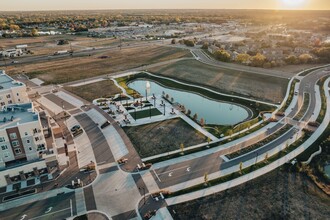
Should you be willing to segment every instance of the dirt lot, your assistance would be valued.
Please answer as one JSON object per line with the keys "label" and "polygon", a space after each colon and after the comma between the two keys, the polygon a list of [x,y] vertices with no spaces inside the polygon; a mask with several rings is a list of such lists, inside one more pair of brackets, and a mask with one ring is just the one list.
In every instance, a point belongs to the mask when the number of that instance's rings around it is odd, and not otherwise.
{"label": "dirt lot", "polygon": [[[260,177],[247,183],[217,194],[189,202],[169,207],[174,219],[185,219],[189,220],[198,219],[329,219],[330,213],[330,198],[322,192],[305,176],[299,173],[291,173],[284,171],[275,170],[275,171]],[[173,214],[173,209],[175,210],[176,214]]]}
{"label": "dirt lot", "polygon": [[121,93],[121,90],[116,86],[112,80],[106,80],[98,82],[76,87],[70,87],[68,86],[63,88],[70,92],[82,98],[91,102],[95,99],[98,98],[103,97],[107,97],[112,96],[116,94]]}
{"label": "dirt lot", "polygon": [[279,78],[254,74],[243,72],[213,67],[194,60],[188,60],[186,61],[181,61],[167,65],[148,69],[149,71],[181,80],[191,82],[208,86],[218,91],[233,94],[239,94],[248,97],[255,97],[255,98],[276,103],[282,101],[285,95],[288,79]]}
{"label": "dirt lot", "polygon": [[[76,57],[53,61],[31,64],[24,64],[17,66],[11,66],[7,68],[6,72],[10,74],[20,73],[24,70],[30,78],[38,77],[39,78],[47,83],[63,83],[95,76],[99,75],[108,74],[141,66],[143,64],[149,64],[188,56],[192,55],[186,50],[155,46],[151,46],[146,48],[132,48],[106,52],[107,53],[97,54],[92,56],[80,57]],[[102,55],[110,56],[109,58],[103,59],[97,58]]]}
{"label": "dirt lot", "polygon": [[191,127],[191,126],[181,119],[173,119],[160,122],[144,125],[132,127],[125,127],[124,129],[126,133],[132,142],[137,151],[142,158],[180,149],[180,144],[183,143],[185,147],[202,143],[206,141],[206,137]]}

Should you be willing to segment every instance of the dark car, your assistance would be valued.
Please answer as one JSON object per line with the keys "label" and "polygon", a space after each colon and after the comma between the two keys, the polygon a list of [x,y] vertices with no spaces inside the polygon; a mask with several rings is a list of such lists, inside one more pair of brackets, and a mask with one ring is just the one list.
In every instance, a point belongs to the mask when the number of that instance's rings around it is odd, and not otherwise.
{"label": "dark car", "polygon": [[75,132],[80,129],[80,125],[76,125],[71,128],[71,132]]}

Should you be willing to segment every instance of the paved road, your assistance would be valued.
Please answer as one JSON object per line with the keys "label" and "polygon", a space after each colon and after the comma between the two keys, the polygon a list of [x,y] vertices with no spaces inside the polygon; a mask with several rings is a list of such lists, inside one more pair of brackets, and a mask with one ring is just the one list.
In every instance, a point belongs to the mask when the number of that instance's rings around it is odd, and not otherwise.
{"label": "paved road", "polygon": [[91,143],[96,160],[97,165],[115,162],[115,160],[106,139],[104,135],[98,126],[87,114],[84,113],[79,115],[74,116],[83,128],[87,135]]}
{"label": "paved road", "polygon": [[[63,54],[59,55],[50,55],[28,56],[24,56],[17,58],[13,59],[18,61],[18,63],[13,64],[11,63],[12,59],[4,61],[0,59],[0,67],[5,65],[9,66],[14,65],[16,66],[22,64],[32,63],[45,62],[53,60],[58,60],[70,58],[72,56],[69,54]],[[74,51],[73,56],[74,57],[78,57],[92,55],[109,51],[120,50],[120,49],[119,45],[113,45],[115,46],[100,47],[93,49],[93,48],[81,50]],[[144,41],[126,44],[123,44],[122,49],[133,48],[146,47],[156,45],[161,45],[163,41],[156,40],[158,41],[152,41],[148,42]]]}
{"label": "paved road", "polygon": [[43,220],[50,219],[48,220],[59,219],[64,219],[70,217],[72,212],[73,215],[76,215],[75,193],[71,192],[73,193],[68,193],[56,196],[51,198],[20,206],[0,212],[0,220],[23,220],[27,219],[32,220]]}

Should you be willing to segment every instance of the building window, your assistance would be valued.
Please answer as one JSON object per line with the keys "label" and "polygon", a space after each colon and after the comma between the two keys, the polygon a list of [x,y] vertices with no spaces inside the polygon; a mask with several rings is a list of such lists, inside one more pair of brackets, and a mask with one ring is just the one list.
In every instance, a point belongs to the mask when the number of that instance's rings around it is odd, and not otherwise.
{"label": "building window", "polygon": [[6,97],[9,98],[11,97],[10,94],[7,94]]}
{"label": "building window", "polygon": [[8,100],[8,104],[12,104],[12,100]]}
{"label": "building window", "polygon": [[20,102],[20,99],[18,99],[18,102]]}
{"label": "building window", "polygon": [[31,143],[30,142],[30,140],[26,140],[27,144]]}
{"label": "building window", "polygon": [[25,132],[25,136],[29,135],[28,134],[28,132]]}
{"label": "building window", "polygon": [[5,158],[8,158],[10,156],[9,152],[4,152],[3,154]]}
{"label": "building window", "polygon": [[19,96],[19,93],[17,93],[17,96]]}
{"label": "building window", "polygon": [[10,133],[10,139],[17,139],[17,134],[15,133]]}
{"label": "building window", "polygon": [[16,148],[18,149],[15,149],[15,154],[21,154],[22,152],[20,148]]}
{"label": "building window", "polygon": [[39,137],[35,137],[35,141],[39,141]]}
{"label": "building window", "polygon": [[2,107],[3,106],[5,105],[5,102],[2,102],[0,103]]}
{"label": "building window", "polygon": [[4,137],[0,137],[0,142],[5,142],[5,138]]}
{"label": "building window", "polygon": [[29,147],[29,151],[32,151],[32,147]]}
{"label": "building window", "polygon": [[8,146],[6,145],[2,145],[1,148],[3,150],[7,150],[8,148]]}
{"label": "building window", "polygon": [[17,141],[12,141],[12,146],[14,147],[18,147],[19,146],[19,142],[16,140]]}

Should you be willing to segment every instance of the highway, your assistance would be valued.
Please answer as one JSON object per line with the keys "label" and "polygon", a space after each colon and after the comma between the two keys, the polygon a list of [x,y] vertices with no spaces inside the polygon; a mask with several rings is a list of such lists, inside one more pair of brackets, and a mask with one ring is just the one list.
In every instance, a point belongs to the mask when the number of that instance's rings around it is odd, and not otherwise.
{"label": "highway", "polygon": [[[72,57],[78,57],[93,55],[105,52],[112,51],[118,51],[122,49],[133,48],[145,47],[157,45],[160,45],[164,42],[160,40],[155,40],[157,41],[145,41],[128,43],[122,44],[122,48],[118,45],[101,47],[89,48],[79,50],[75,50],[73,54]],[[44,62],[63,59],[70,58],[71,56],[68,52],[67,54],[53,55],[52,54],[46,55],[41,55],[37,56],[33,55],[27,55],[19,57],[17,57],[14,59],[0,60],[0,67],[5,65],[9,66],[13,65],[17,66],[23,64],[33,63]],[[11,64],[12,60],[15,60],[19,62],[17,63],[12,63]]]}

